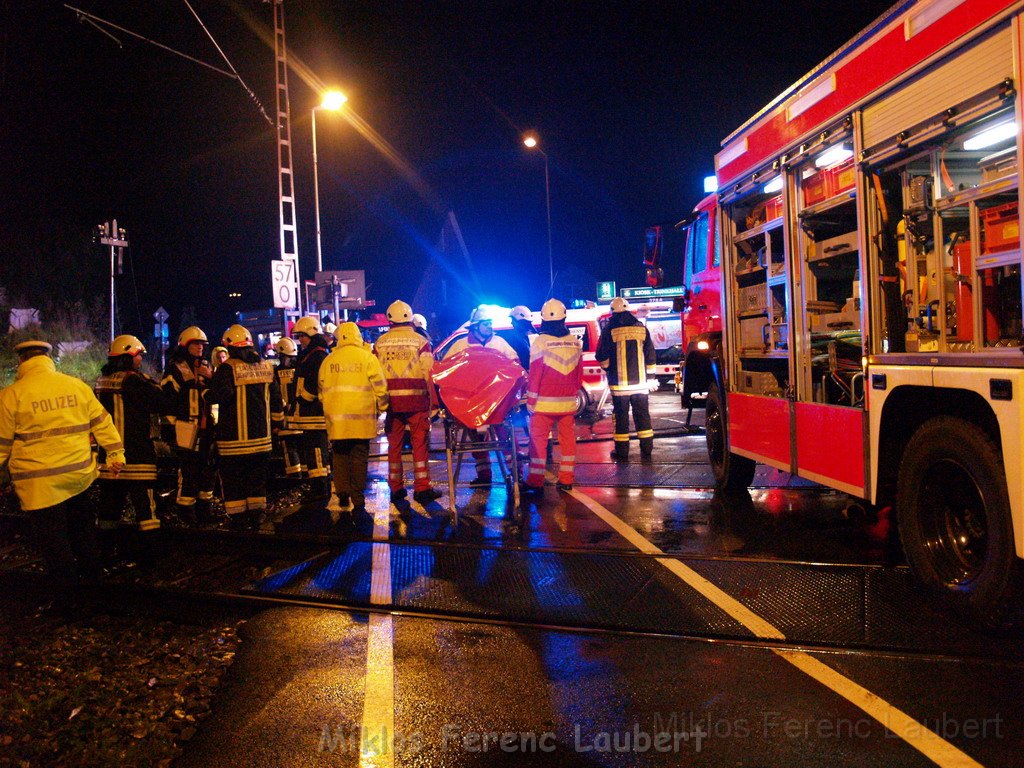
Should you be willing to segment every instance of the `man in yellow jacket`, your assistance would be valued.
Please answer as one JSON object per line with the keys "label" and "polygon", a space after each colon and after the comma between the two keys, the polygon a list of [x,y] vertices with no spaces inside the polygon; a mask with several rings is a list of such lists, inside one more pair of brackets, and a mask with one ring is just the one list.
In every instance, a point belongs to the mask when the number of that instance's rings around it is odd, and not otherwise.
{"label": "man in yellow jacket", "polygon": [[75,378],[58,372],[49,354],[52,345],[42,341],[25,341],[14,347],[20,360],[15,382],[0,393],[0,466],[8,464],[13,484],[23,510],[29,513],[33,534],[44,558],[50,577],[62,588],[72,586],[82,578],[93,578],[98,574],[99,562],[96,534],[96,511],[86,498],[86,493],[98,476],[98,468],[90,442],[90,433],[106,452],[107,467],[115,476],[125,465],[123,442],[109,415],[87,384]]}
{"label": "man in yellow jacket", "polygon": [[352,513],[365,513],[365,498],[370,440],[377,435],[376,423],[378,415],[387,409],[389,402],[388,390],[380,362],[372,353],[365,349],[358,326],[352,322],[345,322],[336,331],[337,345],[320,366],[318,395],[323,405],[328,437],[332,447],[332,466],[335,491],[343,508],[352,502]]}

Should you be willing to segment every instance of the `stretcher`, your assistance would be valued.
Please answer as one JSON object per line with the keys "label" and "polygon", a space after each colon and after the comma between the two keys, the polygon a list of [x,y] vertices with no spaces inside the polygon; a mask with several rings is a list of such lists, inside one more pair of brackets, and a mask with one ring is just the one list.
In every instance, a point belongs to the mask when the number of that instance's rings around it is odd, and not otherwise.
{"label": "stretcher", "polygon": [[514,411],[524,397],[526,389],[526,373],[518,363],[491,349],[471,346],[434,365],[432,378],[438,390],[444,427],[450,508],[457,522],[458,513],[455,502],[456,489],[464,455],[482,451],[496,453],[499,468],[515,509],[520,505],[519,468]]}

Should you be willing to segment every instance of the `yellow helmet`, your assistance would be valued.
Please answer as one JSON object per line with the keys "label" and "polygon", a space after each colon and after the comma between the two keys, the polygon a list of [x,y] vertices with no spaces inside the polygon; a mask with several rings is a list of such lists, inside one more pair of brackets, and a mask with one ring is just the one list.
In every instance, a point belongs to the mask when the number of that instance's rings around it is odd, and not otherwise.
{"label": "yellow helmet", "polygon": [[108,357],[114,357],[127,354],[133,356],[141,355],[146,353],[146,349],[140,340],[136,336],[124,334],[116,337],[111,343],[109,348]]}
{"label": "yellow helmet", "polygon": [[191,343],[196,342],[200,342],[204,344],[208,344],[208,339],[205,333],[198,326],[190,326],[181,332],[178,338],[178,345],[182,347],[186,347]]}
{"label": "yellow helmet", "polygon": [[522,305],[517,305],[510,310],[510,317],[514,320],[523,320],[530,321],[532,318],[532,313],[528,306]]}
{"label": "yellow helmet", "polygon": [[613,313],[617,313],[629,311],[630,308],[627,299],[620,297],[614,297],[611,302],[610,307]]}
{"label": "yellow helmet", "polygon": [[423,330],[427,330],[427,320],[425,316],[421,314],[417,313],[412,315],[412,323],[414,327],[419,328]]}
{"label": "yellow helmet", "polygon": [[239,324],[234,324],[227,329],[224,334],[222,340],[224,345],[230,347],[253,347],[253,341],[251,333],[243,326]]}
{"label": "yellow helmet", "polygon": [[567,314],[565,305],[558,299],[552,298],[545,302],[541,310],[542,320],[549,321],[565,320]]}
{"label": "yellow helmet", "polygon": [[303,316],[296,321],[293,327],[292,336],[299,334],[304,334],[310,337],[314,336],[322,332],[321,325],[317,319],[309,316]]}
{"label": "yellow helmet", "polygon": [[486,305],[480,305],[473,310],[470,319],[470,325],[472,325],[487,321],[493,321],[494,317],[491,308]]}
{"label": "yellow helmet", "polygon": [[296,356],[298,352],[297,346],[291,338],[283,337],[275,343],[274,348],[279,355]]}
{"label": "yellow helmet", "polygon": [[391,323],[407,323],[412,321],[413,317],[413,312],[411,306],[405,302],[400,300],[396,300],[387,308],[386,315],[388,319]]}

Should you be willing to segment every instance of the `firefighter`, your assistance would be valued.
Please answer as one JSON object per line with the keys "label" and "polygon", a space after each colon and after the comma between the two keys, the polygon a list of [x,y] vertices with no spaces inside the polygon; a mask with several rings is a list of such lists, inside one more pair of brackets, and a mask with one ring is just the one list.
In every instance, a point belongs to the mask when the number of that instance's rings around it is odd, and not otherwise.
{"label": "firefighter", "polygon": [[[493,332],[493,312],[485,305],[479,305],[471,314],[467,335],[452,344],[445,356],[446,359],[472,346],[479,346],[499,352],[509,359],[519,363],[519,357],[515,350],[503,339]],[[476,470],[476,476],[470,483],[470,487],[489,487],[492,483],[492,474],[489,451],[473,451]],[[503,425],[496,428],[499,439],[504,439],[506,435]]]}
{"label": "firefighter", "polygon": [[607,370],[610,390],[613,396],[614,424],[614,449],[610,456],[616,461],[627,461],[629,452],[629,412],[632,407],[634,423],[639,441],[642,461],[650,461],[653,449],[653,432],[649,410],[648,375],[653,373],[656,360],[654,346],[647,328],[630,312],[628,302],[619,296],[611,301],[612,316],[600,337],[595,355],[598,362]]}
{"label": "firefighter", "polygon": [[114,476],[125,466],[123,442],[109,415],[86,383],[56,371],[49,342],[35,340],[22,342],[14,348],[20,359],[15,382],[0,393],[0,467],[6,464],[22,509],[28,513],[33,537],[43,557],[58,600],[66,598],[68,589],[83,580],[93,580],[100,573],[94,506],[85,498],[98,473],[89,438],[93,437],[106,454],[106,466]]}
{"label": "firefighter", "polygon": [[226,330],[222,339],[229,352],[229,360],[220,367],[209,384],[208,398],[220,406],[221,418],[216,428],[216,443],[219,455],[225,507],[231,528],[241,530],[256,530],[262,521],[267,507],[267,475],[271,444],[271,412],[280,409],[280,391],[274,379],[273,365],[262,360],[254,347],[251,333],[243,326],[236,324]]}
{"label": "firefighter", "polygon": [[332,452],[333,480],[340,507],[345,508],[351,504],[353,514],[366,513],[365,498],[370,440],[377,436],[377,415],[386,410],[389,402],[388,388],[380,363],[374,354],[365,349],[358,326],[352,322],[345,322],[338,329],[336,347],[321,366],[318,383],[318,395],[323,405]]}
{"label": "firefighter", "polygon": [[[157,478],[156,455],[152,435],[154,418],[165,411],[166,399],[158,383],[140,370],[146,349],[136,336],[122,335],[111,341],[107,360],[95,385],[96,395],[112,418],[115,426],[123,438],[126,464],[115,476],[105,462],[99,466],[100,497],[99,527],[105,548],[113,548],[111,538],[121,519],[126,500],[130,498],[135,512],[136,528],[140,534],[158,529],[161,524],[156,512],[155,487]],[[150,550],[147,543],[141,551]],[[102,450],[99,459],[105,459]]]}
{"label": "firefighter", "polygon": [[524,370],[528,370],[531,364],[531,342],[536,333],[532,320],[532,312],[526,305],[517,305],[511,309],[510,314],[512,325],[512,330],[508,338],[508,343],[517,353],[520,363]]}
{"label": "firefighter", "polygon": [[320,366],[329,353],[327,340],[323,334],[320,324],[315,318],[306,316],[298,319],[293,328],[292,335],[299,344],[294,392],[295,396],[291,408],[290,426],[302,432],[299,442],[299,450],[302,463],[306,468],[310,486],[305,500],[316,504],[329,502],[331,495],[329,472],[328,442],[322,404],[318,397],[317,390]]}
{"label": "firefighter", "polygon": [[540,333],[532,341],[527,408],[530,414],[530,461],[527,487],[539,490],[543,488],[549,433],[557,427],[560,456],[558,479],[558,490],[569,491],[573,488],[576,442],[574,426],[577,394],[582,384],[582,343],[565,327],[566,309],[563,303],[556,299],[549,299],[542,307]]}
{"label": "firefighter", "polygon": [[374,350],[381,363],[389,394],[389,405],[385,422],[385,430],[388,441],[389,485],[391,501],[397,501],[406,497],[402,451],[405,428],[409,427],[413,458],[414,480],[414,500],[422,504],[427,504],[442,496],[441,492],[431,487],[428,467],[430,424],[430,412],[434,404],[433,388],[430,377],[433,360],[430,344],[412,327],[412,308],[403,301],[395,301],[387,309],[387,315],[391,328],[377,339]]}
{"label": "firefighter", "polygon": [[210,359],[212,372],[215,372],[218,367],[228,359],[228,350],[222,346],[216,346],[211,350]]}
{"label": "firefighter", "polygon": [[198,326],[190,326],[179,334],[178,345],[169,360],[161,382],[161,387],[168,401],[171,418],[175,427],[174,451],[179,463],[178,484],[176,501],[178,518],[189,524],[211,522],[213,518],[211,507],[216,476],[211,458],[213,423],[212,415],[204,392],[212,374],[212,368],[203,353],[209,339]]}
{"label": "firefighter", "polygon": [[[282,406],[280,410],[272,413],[272,430],[275,435],[284,430],[291,430],[291,424],[285,414],[289,413],[294,400],[297,346],[291,338],[283,337],[275,343],[274,348],[277,353],[279,362],[275,370],[275,377],[280,393]],[[290,439],[279,436],[277,445],[282,454],[285,475],[293,479],[299,478],[304,470],[298,451]]]}
{"label": "firefighter", "polygon": [[427,318],[421,314],[417,313],[412,316],[412,323],[414,330],[426,339],[428,343],[432,344],[432,340],[428,330],[428,325]]}
{"label": "firefighter", "polygon": [[323,334],[327,342],[328,350],[332,349],[336,346],[337,342],[336,334],[338,327],[335,323],[328,321],[323,325]]}

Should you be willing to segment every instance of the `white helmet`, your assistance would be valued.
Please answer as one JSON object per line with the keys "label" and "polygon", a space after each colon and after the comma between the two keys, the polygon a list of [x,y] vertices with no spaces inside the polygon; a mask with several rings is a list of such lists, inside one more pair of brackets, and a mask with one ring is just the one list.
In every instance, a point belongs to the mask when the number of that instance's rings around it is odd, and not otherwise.
{"label": "white helmet", "polygon": [[296,356],[298,353],[297,346],[291,338],[283,337],[275,343],[274,348],[279,355]]}
{"label": "white helmet", "polygon": [[388,319],[391,323],[406,323],[411,322],[413,318],[413,314],[411,306],[405,302],[400,300],[396,300],[387,308],[386,315]]}
{"label": "white helmet", "polygon": [[294,324],[292,331],[292,335],[303,334],[312,337],[322,332],[321,326],[319,322],[316,318],[308,316],[302,316]]}
{"label": "white helmet", "polygon": [[565,320],[567,314],[565,305],[558,299],[552,298],[545,302],[541,310],[541,314],[542,320],[549,321]]}
{"label": "white helmet", "polygon": [[510,310],[510,317],[514,320],[523,320],[530,321],[532,318],[532,312],[526,305],[517,305]]}
{"label": "white helmet", "polygon": [[424,330],[427,330],[427,320],[425,316],[417,313],[412,315],[412,323],[414,327]]}
{"label": "white helmet", "polygon": [[338,326],[331,322],[327,322],[323,327],[323,334],[335,335]]}
{"label": "white helmet", "polygon": [[492,310],[487,305],[480,305],[473,310],[470,319],[470,325],[472,325],[487,321],[493,321],[494,318]]}
{"label": "white helmet", "polygon": [[610,306],[613,313],[617,313],[629,311],[630,307],[626,299],[621,297],[616,297],[612,299]]}

